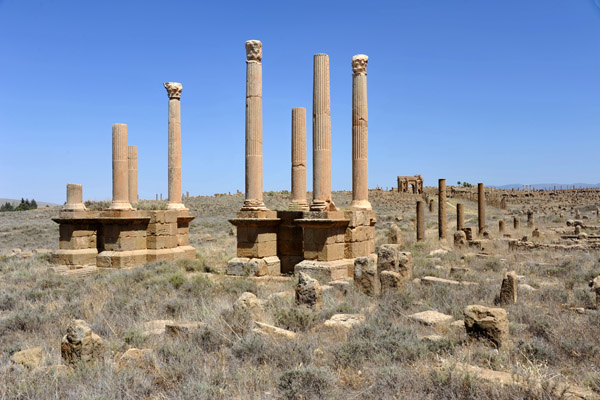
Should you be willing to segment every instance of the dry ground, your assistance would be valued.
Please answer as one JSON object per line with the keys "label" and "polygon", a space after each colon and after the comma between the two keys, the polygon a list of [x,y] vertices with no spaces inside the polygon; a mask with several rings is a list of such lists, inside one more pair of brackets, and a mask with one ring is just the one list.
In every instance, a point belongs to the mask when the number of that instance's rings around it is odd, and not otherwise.
{"label": "dry ground", "polygon": [[[293,291],[295,278],[277,280],[234,278],[221,275],[227,260],[235,254],[235,237],[228,221],[244,201],[241,195],[190,198],[184,201],[196,218],[191,225],[190,238],[198,253],[197,261],[159,262],[130,270],[104,271],[93,276],[68,279],[51,273],[46,255],[25,259],[6,257],[15,246],[25,251],[40,248],[57,249],[59,228],[50,219],[58,209],[0,213],[0,296],[0,398],[115,399],[213,399],[332,398],[357,399],[554,399],[562,396],[553,389],[561,381],[600,392],[600,316],[586,282],[600,273],[600,261],[597,253],[576,252],[567,254],[547,251],[509,253],[505,242],[494,243],[487,258],[455,250],[435,259],[428,255],[439,247],[436,212],[427,213],[427,241],[414,243],[415,197],[375,191],[370,194],[378,218],[376,234],[377,246],[387,242],[387,226],[393,222],[402,228],[405,249],[414,255],[414,277],[432,276],[477,282],[478,286],[428,286],[410,281],[403,291],[372,299],[352,290],[344,299],[327,294],[322,312],[314,313],[295,307],[292,296],[268,300],[272,293]],[[43,345],[45,366],[60,364],[60,340],[71,318],[85,319],[106,342],[112,355],[132,347],[155,349],[159,374],[136,368],[117,371],[111,357],[96,365],[80,366],[68,372],[25,371],[11,367],[9,356],[22,349]],[[433,309],[462,320],[464,307],[472,303],[492,306],[505,270],[513,270],[536,291],[520,291],[518,305],[507,306],[512,346],[499,351],[480,344],[466,344],[464,329],[447,326],[436,328],[419,325],[406,317],[412,313]],[[252,292],[264,301],[265,322],[300,333],[296,339],[277,341],[254,333],[250,315],[232,309],[232,305],[243,292]],[[158,319],[206,322],[205,327],[187,337],[144,337],[142,323]],[[455,369],[457,361],[525,377],[532,384],[495,386]],[[363,313],[366,317],[365,325],[352,329],[347,341],[336,340],[318,328],[335,313]],[[521,232],[512,232],[512,215],[524,212],[532,205],[525,200],[504,210],[487,207],[489,232],[497,236],[498,218],[507,219],[507,232],[516,237],[532,234],[523,218]],[[565,228],[565,220],[572,217],[570,209],[563,218],[551,213],[535,215],[545,242],[559,238],[550,228]],[[285,208],[289,200],[288,194],[266,192],[265,200],[270,209]],[[467,226],[476,226],[476,204],[464,200]],[[449,238],[455,230],[455,199],[449,199]],[[334,201],[343,208],[349,204],[350,192],[335,192]],[[440,334],[444,338],[434,343],[423,340],[423,335]],[[595,214],[583,210],[589,224],[598,224]],[[470,270],[452,275],[450,268],[461,266]],[[160,207],[160,202],[142,202],[139,207]]]}

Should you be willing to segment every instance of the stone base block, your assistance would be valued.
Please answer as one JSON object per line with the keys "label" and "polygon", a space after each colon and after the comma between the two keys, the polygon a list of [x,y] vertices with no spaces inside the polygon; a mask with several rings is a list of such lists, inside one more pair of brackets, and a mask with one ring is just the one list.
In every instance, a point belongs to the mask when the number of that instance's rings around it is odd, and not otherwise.
{"label": "stone base block", "polygon": [[61,249],[54,252],[51,257],[51,262],[54,264],[64,265],[77,267],[96,263],[96,259],[98,252],[96,248],[87,249],[71,250]]}
{"label": "stone base block", "polygon": [[170,261],[174,260],[174,254],[172,250],[173,249],[148,249],[147,251],[146,249],[147,255],[147,259],[146,257],[147,262],[162,261]]}
{"label": "stone base block", "polygon": [[192,246],[187,245],[185,246],[178,246],[178,249],[183,250],[184,256],[181,258],[188,259],[195,259],[196,257],[196,249]]}
{"label": "stone base block", "polygon": [[[253,258],[257,258],[268,257],[277,255],[277,240],[264,241],[246,242],[240,242],[238,239],[237,250],[237,257]],[[239,226],[238,231],[239,233]]]}
{"label": "stone base block", "polygon": [[122,251],[118,252],[114,251],[104,251],[98,254],[96,258],[96,265],[100,268],[129,268],[145,264],[147,259],[147,250],[133,250],[131,251]]}
{"label": "stone base block", "polygon": [[345,243],[335,243],[331,244],[319,245],[312,243],[304,242],[304,258],[308,260],[328,261],[332,261],[344,259],[345,253]]}
{"label": "stone base block", "polygon": [[301,272],[305,273],[316,279],[321,283],[326,283],[333,280],[344,279],[349,277],[353,277],[354,271],[354,259],[341,259],[334,261],[328,261],[306,260],[299,262],[294,268],[294,273],[297,274]]}
{"label": "stone base block", "polygon": [[364,241],[360,242],[345,242],[344,252],[345,258],[352,258],[363,257],[368,255],[374,252],[375,245],[374,243],[374,239]]}
{"label": "stone base block", "polygon": [[243,276],[255,276],[276,275],[280,275],[281,266],[280,259],[276,256],[269,256],[271,257],[259,258],[237,257],[230,260],[227,266],[226,272],[228,275]]}

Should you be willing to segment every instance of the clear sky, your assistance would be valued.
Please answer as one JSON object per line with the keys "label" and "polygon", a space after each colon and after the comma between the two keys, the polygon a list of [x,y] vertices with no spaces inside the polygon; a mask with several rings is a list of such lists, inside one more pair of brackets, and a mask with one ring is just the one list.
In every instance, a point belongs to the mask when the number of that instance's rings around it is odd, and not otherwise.
{"label": "clear sky", "polygon": [[290,189],[291,107],[307,107],[308,122],[308,188],[312,188],[312,60],[316,52],[330,55],[332,132],[332,189],[351,190],[351,57],[362,52],[369,56],[368,72],[370,187],[394,187],[396,175],[422,174],[426,185],[435,185],[438,178],[490,184],[562,182],[600,183],[600,0],[514,0],[280,1],[162,1],[0,0],[0,173],[0,198],[26,198],[61,203],[65,201],[66,183],[83,183],[84,199],[111,199],[111,126],[115,123],[128,123],[129,144],[139,146],[139,197],[154,198],[156,192],[167,196],[167,95],[162,82],[181,81],[183,191],[194,195],[244,191],[245,40],[256,39],[263,41],[264,190]]}

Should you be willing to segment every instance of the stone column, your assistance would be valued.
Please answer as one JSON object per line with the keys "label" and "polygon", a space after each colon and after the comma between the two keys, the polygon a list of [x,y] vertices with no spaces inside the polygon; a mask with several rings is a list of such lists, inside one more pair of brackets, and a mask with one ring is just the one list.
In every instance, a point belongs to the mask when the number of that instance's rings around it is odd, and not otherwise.
{"label": "stone column", "polygon": [[434,200],[432,199],[430,199],[428,204],[429,212],[433,213],[434,211]]}
{"label": "stone column", "polygon": [[367,75],[366,70],[368,62],[368,56],[361,54],[352,57],[353,82],[352,89],[352,200],[350,207],[357,209],[362,209],[371,210],[372,206],[368,199],[368,118],[367,95]]}
{"label": "stone column", "polygon": [[529,227],[533,227],[534,225],[534,215],[533,211],[528,211],[527,214],[527,226]]}
{"label": "stone column", "polygon": [[457,231],[462,231],[464,228],[464,204],[462,203],[457,203]]}
{"label": "stone column", "polygon": [[424,206],[424,202],[423,200],[419,200],[418,199],[416,208],[417,224],[416,222],[417,228],[417,241],[423,241],[425,238],[425,223]]}
{"label": "stone column", "polygon": [[438,222],[439,240],[446,240],[447,223],[446,206],[446,179],[439,179],[439,191],[438,218]]}
{"label": "stone column", "polygon": [[516,230],[520,229],[520,221],[518,217],[516,216],[515,215],[513,222],[513,228]]}
{"label": "stone column", "polygon": [[503,220],[499,220],[499,233],[501,234],[505,232],[505,221]]}
{"label": "stone column", "polygon": [[245,200],[241,211],[254,211],[267,209],[263,201],[263,158],[262,143],[263,139],[262,124],[262,43],[257,40],[250,40],[245,42],[246,53],[247,57],[246,66],[246,103],[245,126],[245,149],[246,153],[245,164]]}
{"label": "stone column", "polygon": [[182,88],[181,83],[171,82],[167,82],[163,84],[167,91],[169,99],[168,114],[168,204],[167,209],[186,209],[182,202],[181,161],[181,123],[180,100]]}
{"label": "stone column", "polygon": [[314,211],[321,211],[326,210],[335,211],[335,206],[332,201],[331,194],[331,133],[330,100],[329,59],[328,54],[317,54],[314,56],[313,79],[313,198],[310,209]]}
{"label": "stone column", "polygon": [[138,177],[137,146],[128,146],[128,180],[129,202],[138,202]]}
{"label": "stone column", "polygon": [[128,210],[132,208],[129,202],[128,181],[128,157],[127,134],[127,124],[114,124],[112,127],[112,148],[113,170],[113,197],[110,209],[115,210]]}
{"label": "stone column", "polygon": [[306,137],[306,109],[302,107],[292,108],[292,154],[291,197],[291,206],[294,208],[299,208],[303,210],[308,210],[308,205],[306,197],[306,182],[307,178],[306,171],[307,160]]}
{"label": "stone column", "polygon": [[82,184],[67,184],[67,199],[66,203],[62,208],[62,210],[67,211],[85,211],[86,209],[82,199]]}
{"label": "stone column", "polygon": [[483,183],[478,183],[478,222],[479,234],[482,234],[485,229],[485,191]]}

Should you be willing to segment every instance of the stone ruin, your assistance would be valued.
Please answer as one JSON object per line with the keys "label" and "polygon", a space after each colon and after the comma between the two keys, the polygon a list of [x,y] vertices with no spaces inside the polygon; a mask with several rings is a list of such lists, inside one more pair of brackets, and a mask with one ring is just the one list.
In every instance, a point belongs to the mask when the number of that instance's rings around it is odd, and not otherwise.
{"label": "stone ruin", "polygon": [[423,194],[423,179],[421,175],[418,174],[413,176],[398,176],[397,179],[398,184],[397,187],[397,192],[402,193]]}
{"label": "stone ruin", "polygon": [[164,84],[169,97],[168,128],[168,173],[169,201],[167,210],[135,210],[130,203],[138,201],[137,184],[137,146],[128,146],[127,135],[127,124],[114,124],[112,128],[113,188],[112,203],[108,209],[99,211],[87,210],[82,200],[82,185],[67,184],[67,202],[53,221],[59,224],[59,248],[52,256],[52,262],[73,269],[89,266],[108,268],[123,268],[142,265],[148,262],[163,260],[194,259],[196,255],[196,249],[189,245],[189,223],[194,219],[182,202],[181,179],[181,147],[180,100],[182,87],[180,83],[169,82]]}
{"label": "stone ruin", "polygon": [[306,200],[306,110],[302,108],[292,108],[292,199],[288,210],[268,210],[263,201],[262,141],[262,45],[260,41],[252,40],[246,42],[246,127],[245,200],[242,208],[230,222],[237,227],[237,257],[228,262],[227,274],[256,276],[306,272],[311,275],[333,280],[353,276],[354,259],[375,253],[375,216],[368,198],[368,142],[366,69],[369,58],[365,55],[355,55],[352,59],[353,81],[352,114],[352,202],[347,210],[339,210],[332,200],[331,187],[331,135],[329,58],[327,54],[315,54],[314,59],[313,93],[313,198],[310,205]]}

